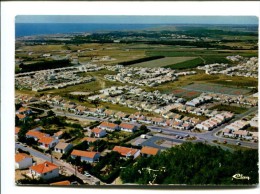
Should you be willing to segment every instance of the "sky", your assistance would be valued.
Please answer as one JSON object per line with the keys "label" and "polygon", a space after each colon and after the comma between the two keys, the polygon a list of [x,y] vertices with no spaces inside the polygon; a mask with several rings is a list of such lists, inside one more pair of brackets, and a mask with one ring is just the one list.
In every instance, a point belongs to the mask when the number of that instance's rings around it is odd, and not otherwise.
{"label": "sky", "polygon": [[17,15],[16,18],[16,23],[98,23],[131,24],[189,24],[258,24],[258,18],[254,16],[110,16],[112,15],[106,16],[86,16],[64,15]]}

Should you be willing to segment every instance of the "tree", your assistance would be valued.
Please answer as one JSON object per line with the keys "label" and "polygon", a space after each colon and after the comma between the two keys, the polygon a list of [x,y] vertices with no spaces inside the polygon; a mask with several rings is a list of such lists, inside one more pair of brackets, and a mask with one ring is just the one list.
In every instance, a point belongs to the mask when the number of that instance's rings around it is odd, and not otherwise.
{"label": "tree", "polygon": [[29,130],[26,126],[22,126],[19,132],[18,133],[18,141],[22,142],[26,142],[26,134]]}
{"label": "tree", "polygon": [[55,113],[51,110],[47,112],[47,116],[50,117],[55,115]]}

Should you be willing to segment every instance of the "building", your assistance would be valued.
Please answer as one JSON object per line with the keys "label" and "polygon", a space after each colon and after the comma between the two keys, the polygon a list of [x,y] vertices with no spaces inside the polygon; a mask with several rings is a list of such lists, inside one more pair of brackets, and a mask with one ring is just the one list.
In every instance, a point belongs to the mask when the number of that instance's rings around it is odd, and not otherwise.
{"label": "building", "polygon": [[15,169],[25,169],[33,165],[33,158],[30,156],[24,153],[19,153],[15,154]]}
{"label": "building", "polygon": [[94,137],[98,138],[102,138],[102,137],[106,136],[107,132],[106,134],[106,131],[99,128],[93,128],[91,131],[91,132],[94,136]]}
{"label": "building", "polygon": [[59,131],[53,134],[53,138],[58,139],[60,139],[62,137],[63,133],[63,131]]}
{"label": "building", "polygon": [[140,150],[138,149],[131,148],[119,146],[115,146],[113,149],[113,151],[117,152],[122,156],[126,158],[130,158],[132,157],[133,159],[137,158],[140,154]]}
{"label": "building", "polygon": [[17,139],[18,138],[18,134],[21,128],[19,127],[15,127],[15,138]]}
{"label": "building", "polygon": [[121,123],[119,126],[122,131],[129,132],[135,132],[137,130],[137,126],[131,124],[125,123]]}
{"label": "building", "polygon": [[58,144],[59,140],[51,137],[41,137],[43,138],[39,139],[38,143],[40,143],[40,147],[44,149],[48,149],[52,148]]}
{"label": "building", "polygon": [[73,145],[69,143],[60,142],[54,147],[54,151],[57,152],[62,153],[60,154],[65,154],[66,153],[73,148]]}
{"label": "building", "polygon": [[119,126],[116,124],[108,122],[102,122],[98,127],[101,129],[108,131],[115,131],[119,129]]}
{"label": "building", "polygon": [[142,148],[140,154],[141,152],[141,156],[148,157],[157,155],[159,153],[159,149],[151,147],[146,146]]}
{"label": "building", "polygon": [[38,131],[36,130],[29,130],[26,134],[26,138],[34,138],[35,141],[37,141],[42,138],[44,137],[48,137],[49,135]]}
{"label": "building", "polygon": [[80,160],[83,161],[90,163],[92,163],[98,160],[100,156],[100,153],[96,152],[83,151],[79,150],[73,150],[71,154],[71,158],[76,159],[76,157],[80,157]]}
{"label": "building", "polygon": [[59,167],[51,162],[45,161],[44,163],[33,166],[32,165],[29,169],[29,173],[28,175],[33,178],[39,179],[40,178],[45,179],[45,180],[54,178],[59,177]]}

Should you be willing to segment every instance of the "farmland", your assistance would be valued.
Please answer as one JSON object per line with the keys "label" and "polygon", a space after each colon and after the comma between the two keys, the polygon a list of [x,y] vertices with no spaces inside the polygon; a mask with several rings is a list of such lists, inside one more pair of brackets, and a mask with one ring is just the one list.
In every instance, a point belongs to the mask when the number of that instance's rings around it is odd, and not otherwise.
{"label": "farmland", "polygon": [[194,59],[194,57],[164,57],[166,58],[158,59],[154,60],[145,62],[137,63],[133,65],[130,66],[135,67],[151,67],[149,68],[158,67],[166,67],[164,66],[169,67],[167,66],[172,65],[187,61]]}

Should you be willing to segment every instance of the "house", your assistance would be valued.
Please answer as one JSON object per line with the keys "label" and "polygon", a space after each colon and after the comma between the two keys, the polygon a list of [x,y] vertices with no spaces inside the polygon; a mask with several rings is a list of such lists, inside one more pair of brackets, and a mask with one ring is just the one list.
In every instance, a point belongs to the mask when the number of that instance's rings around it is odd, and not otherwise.
{"label": "house", "polygon": [[59,140],[52,137],[43,137],[39,139],[38,143],[40,143],[40,147],[44,149],[48,149],[52,148],[58,144]]}
{"label": "house", "polygon": [[82,139],[82,142],[85,141],[89,144],[90,143],[92,143],[98,140],[97,138],[85,137]]}
{"label": "house", "polygon": [[222,131],[222,135],[224,136],[228,136],[233,135],[231,134],[232,130],[228,128],[224,128]]}
{"label": "house", "polygon": [[137,126],[131,124],[125,123],[121,123],[119,126],[122,131],[129,132],[135,132],[137,130]]}
{"label": "house", "polygon": [[16,115],[20,121],[24,121],[27,117],[27,115],[21,114],[17,113],[19,114],[16,114]]}
{"label": "house", "polygon": [[141,156],[148,157],[157,155],[159,153],[159,149],[151,147],[146,146],[142,148],[140,152],[141,154]]}
{"label": "house", "polygon": [[73,150],[71,154],[71,158],[75,159],[76,157],[80,157],[81,162],[82,161],[85,161],[89,163],[92,163],[99,159],[100,155],[100,153],[96,152],[83,151],[79,150]]}
{"label": "house", "polygon": [[30,156],[24,153],[18,153],[16,154],[15,155],[15,169],[24,169],[29,167],[33,165],[33,158]]}
{"label": "house", "polygon": [[249,132],[246,130],[237,130],[239,131],[234,131],[233,134],[235,137],[240,138],[247,138],[245,137],[249,136]]}
{"label": "house", "polygon": [[26,138],[34,138],[35,141],[37,141],[42,138],[44,137],[48,137],[49,135],[38,131],[36,130],[29,130],[26,134]]}
{"label": "house", "polygon": [[32,112],[32,110],[30,108],[26,107],[20,107],[18,111],[17,112],[18,114],[27,115],[31,114]]}
{"label": "house", "polygon": [[152,123],[156,125],[166,125],[163,118],[161,118],[153,117],[152,119]]}
{"label": "house", "polygon": [[102,122],[98,127],[101,129],[108,131],[114,131],[119,129],[119,126],[116,124],[108,122]]}
{"label": "house", "polygon": [[19,127],[15,127],[15,138],[17,139],[18,138],[18,134],[21,128]]}
{"label": "house", "polygon": [[45,161],[46,162],[33,166],[32,165],[29,169],[29,174],[28,174],[30,177],[39,179],[40,178],[45,179],[45,180],[54,178],[59,177],[59,167],[51,162]]}
{"label": "house", "polygon": [[56,139],[60,139],[62,137],[63,133],[63,131],[59,131],[55,133],[54,133],[52,137]]}
{"label": "house", "polygon": [[99,128],[93,128],[91,131],[92,134],[94,134],[94,137],[98,138],[102,138],[102,137],[106,136],[107,132],[106,134],[106,131]]}
{"label": "house", "polygon": [[115,146],[113,149],[113,151],[117,152],[122,156],[126,158],[128,158],[132,157],[133,159],[137,158],[140,154],[140,150],[132,148],[125,147],[119,146]]}
{"label": "house", "polygon": [[57,152],[61,153],[62,154],[66,153],[73,148],[73,145],[69,143],[60,142],[54,147],[54,151]]}

